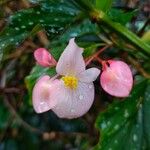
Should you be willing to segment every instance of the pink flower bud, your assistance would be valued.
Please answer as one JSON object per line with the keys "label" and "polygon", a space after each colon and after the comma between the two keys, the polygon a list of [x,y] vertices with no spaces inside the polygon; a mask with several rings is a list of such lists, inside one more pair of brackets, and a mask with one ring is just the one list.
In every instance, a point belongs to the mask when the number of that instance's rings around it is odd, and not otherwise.
{"label": "pink flower bud", "polygon": [[38,64],[44,67],[51,67],[56,65],[56,61],[53,57],[46,49],[42,48],[38,48],[36,51],[35,49],[34,56]]}
{"label": "pink flower bud", "polygon": [[100,82],[102,87],[105,91],[111,95],[118,97],[126,97],[130,94],[131,88],[132,90],[133,80],[132,73],[128,65],[125,63],[121,61],[110,60],[103,64],[103,71],[100,77]]}

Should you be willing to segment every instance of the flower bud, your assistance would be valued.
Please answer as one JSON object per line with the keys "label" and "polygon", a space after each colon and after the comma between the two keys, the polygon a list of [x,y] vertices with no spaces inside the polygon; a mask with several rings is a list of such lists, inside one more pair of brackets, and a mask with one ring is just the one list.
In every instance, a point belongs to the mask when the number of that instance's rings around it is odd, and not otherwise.
{"label": "flower bud", "polygon": [[52,55],[45,49],[43,48],[37,48],[39,49],[35,50],[34,54],[34,58],[35,58],[38,64],[44,67],[51,67],[56,65],[56,62]]}
{"label": "flower bud", "polygon": [[122,61],[109,60],[103,64],[103,71],[100,77],[100,82],[102,87],[105,91],[111,95],[118,97],[126,97],[130,94],[131,88],[132,90],[133,80],[132,73],[128,65]]}

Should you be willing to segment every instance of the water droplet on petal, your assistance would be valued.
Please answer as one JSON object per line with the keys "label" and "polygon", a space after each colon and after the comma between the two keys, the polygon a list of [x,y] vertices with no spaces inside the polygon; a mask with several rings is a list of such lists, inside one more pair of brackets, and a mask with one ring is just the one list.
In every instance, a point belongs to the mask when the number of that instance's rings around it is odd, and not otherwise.
{"label": "water droplet on petal", "polygon": [[46,105],[48,104],[43,101],[41,101],[38,107],[39,112],[43,112],[43,110],[46,110],[48,106]]}
{"label": "water droplet on petal", "polygon": [[80,95],[79,98],[81,100],[84,98],[83,95]]}
{"label": "water droplet on petal", "polygon": [[92,87],[92,85],[89,85],[90,90]]}
{"label": "water droplet on petal", "polygon": [[76,111],[73,109],[71,109],[71,113],[74,113]]}
{"label": "water droplet on petal", "polygon": [[46,102],[43,101],[39,103],[41,104],[39,105],[42,105]]}

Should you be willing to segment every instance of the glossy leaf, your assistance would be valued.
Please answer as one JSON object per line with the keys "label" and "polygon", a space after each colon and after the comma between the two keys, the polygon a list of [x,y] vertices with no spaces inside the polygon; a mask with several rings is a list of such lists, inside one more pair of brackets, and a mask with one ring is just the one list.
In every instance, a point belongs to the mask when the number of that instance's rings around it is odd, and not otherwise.
{"label": "glossy leaf", "polygon": [[8,18],[8,25],[0,34],[0,60],[2,59],[3,51],[10,46],[14,45],[18,47],[19,43],[26,39],[28,37],[38,32],[39,30],[44,29],[47,31],[47,35],[51,38],[52,38],[57,35],[58,35],[63,31],[64,31],[66,26],[74,20],[74,16],[76,16],[78,12],[78,10],[68,2],[66,4],[66,0],[62,2],[60,0],[56,0],[56,1],[51,0],[46,2],[41,3],[41,5],[36,7],[23,10],[17,12]]}
{"label": "glossy leaf", "polygon": [[[150,105],[149,103],[150,99],[149,94],[150,90],[149,86],[147,87],[147,81],[148,80],[144,80],[135,85],[135,86],[130,96],[122,101],[123,102],[115,101],[114,101],[112,105],[105,112],[101,113],[97,119],[96,124],[96,128],[100,129],[101,135],[100,141],[96,147],[95,146],[95,150],[121,150],[119,149],[128,150],[134,150],[132,149],[140,150],[144,147],[148,149],[149,147],[149,127],[148,127],[150,123],[149,114],[149,109]],[[146,88],[147,88],[146,92],[145,96],[144,92]],[[148,143],[145,145],[146,141]]]}
{"label": "glossy leaf", "polygon": [[107,11],[111,8],[112,2],[112,0],[96,0],[96,7],[100,10],[101,10],[105,12],[109,12]]}
{"label": "glossy leaf", "polygon": [[[91,20],[92,19],[94,18],[92,17],[96,17],[96,20],[95,20],[99,27],[101,27],[109,29],[114,32],[121,37],[125,39],[135,46],[143,52],[143,54],[150,56],[150,46],[147,44],[143,42],[142,41],[138,36],[129,30],[127,28],[116,22],[114,22],[106,15],[107,14],[101,11],[96,11],[96,13],[95,14],[95,9],[93,5],[92,4],[89,0],[74,0],[85,12],[86,16],[87,15],[87,13]],[[90,5],[92,7],[87,7]],[[91,16],[91,12],[93,12],[92,14]]]}
{"label": "glossy leaf", "polygon": [[130,20],[131,22],[131,20],[133,17],[134,16],[138,13],[137,12],[136,10],[129,12],[125,12],[121,10],[117,9],[111,9],[108,13],[109,16],[113,21],[118,22],[123,25],[126,25]]}
{"label": "glossy leaf", "polygon": [[9,126],[10,116],[10,112],[9,114],[8,110],[4,104],[3,101],[2,97],[0,97],[1,102],[0,109],[0,133],[2,129],[3,131],[6,127],[7,129],[8,124]]}

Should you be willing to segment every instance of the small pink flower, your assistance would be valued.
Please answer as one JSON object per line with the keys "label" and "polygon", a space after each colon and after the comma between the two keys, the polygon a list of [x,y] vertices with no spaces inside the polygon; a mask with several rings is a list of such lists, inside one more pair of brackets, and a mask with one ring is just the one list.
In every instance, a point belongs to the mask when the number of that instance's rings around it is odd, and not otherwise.
{"label": "small pink flower", "polygon": [[[94,87],[93,82],[97,77],[100,73],[100,71],[99,70],[95,68],[85,69],[85,63],[82,55],[83,49],[78,47],[74,41],[74,39],[71,39],[68,45],[62,54],[57,64],[56,69],[57,73],[63,77],[58,80],[54,81],[50,81],[50,77],[46,76],[42,77],[36,84],[33,90],[33,104],[36,111],[40,113],[51,109],[58,117],[62,118],[66,118],[70,119],[79,117],[85,114],[90,108],[93,102],[94,98]],[[40,106],[40,104],[44,99],[45,105],[45,106],[41,104]],[[39,106],[39,111],[38,109]]]}
{"label": "small pink flower", "polygon": [[39,48],[34,52],[34,56],[38,64],[44,67],[51,67],[56,65],[56,62],[52,55],[45,49],[43,48]]}
{"label": "small pink flower", "polygon": [[100,77],[100,82],[102,87],[105,91],[111,95],[118,97],[126,97],[130,94],[131,88],[132,90],[133,80],[132,73],[128,65],[125,63],[121,61],[110,60],[108,61],[109,67],[106,63],[104,64],[103,65],[103,71]]}
{"label": "small pink flower", "polygon": [[55,91],[55,90],[59,90],[57,89],[60,81],[58,80],[56,80],[50,79],[50,77],[46,75],[42,77],[37,81],[37,82],[33,90],[32,99],[34,109],[37,113],[41,113],[49,110],[55,106],[56,105],[56,101],[52,100],[51,97]]}

